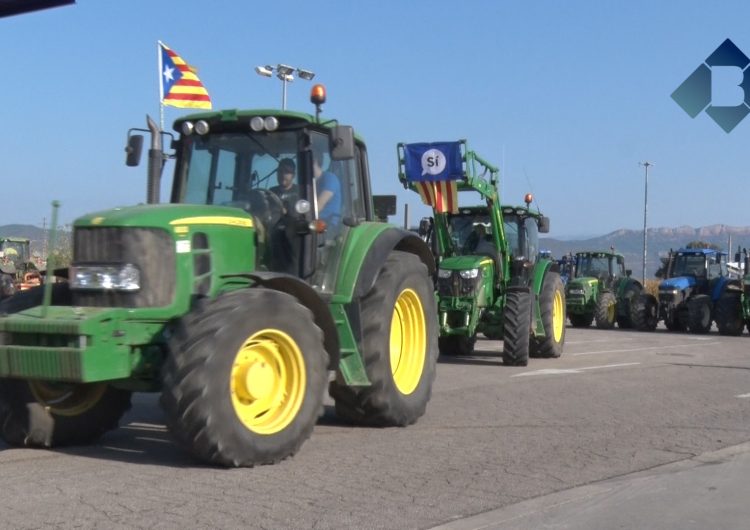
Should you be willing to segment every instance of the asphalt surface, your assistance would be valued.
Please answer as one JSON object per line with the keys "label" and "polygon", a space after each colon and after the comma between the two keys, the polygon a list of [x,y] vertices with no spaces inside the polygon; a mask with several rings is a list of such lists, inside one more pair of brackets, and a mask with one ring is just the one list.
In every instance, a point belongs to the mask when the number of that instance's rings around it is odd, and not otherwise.
{"label": "asphalt surface", "polygon": [[331,406],[297,456],[273,466],[227,470],[199,465],[184,455],[170,442],[154,395],[138,394],[122,426],[93,446],[52,451],[0,448],[0,528],[395,528],[675,528],[739,528],[736,523],[750,520],[748,504],[750,421],[750,336],[720,337],[715,330],[704,336],[669,333],[661,329],[653,333],[569,329],[564,354],[560,359],[532,359],[528,367],[504,367],[499,357],[501,342],[479,340],[475,356],[442,358],[426,416],[409,428],[374,429],[348,426],[334,417]]}

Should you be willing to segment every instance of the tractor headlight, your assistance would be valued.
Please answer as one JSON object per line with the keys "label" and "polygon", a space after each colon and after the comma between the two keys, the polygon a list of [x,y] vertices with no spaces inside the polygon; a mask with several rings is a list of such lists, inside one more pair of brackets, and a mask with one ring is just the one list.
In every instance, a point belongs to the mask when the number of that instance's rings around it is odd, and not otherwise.
{"label": "tractor headlight", "polygon": [[576,288],[571,288],[570,290],[569,288],[568,294],[573,295],[583,295],[585,294],[585,290],[584,289]]}
{"label": "tractor headlight", "polygon": [[72,289],[101,290],[110,290],[132,292],[140,290],[140,271],[134,264],[126,264],[124,265],[96,265],[74,266],[70,268],[70,281]]}
{"label": "tractor headlight", "polygon": [[477,277],[479,273],[479,269],[477,268],[472,268],[474,269],[463,270],[459,272],[459,275],[464,279],[472,279],[477,278]]}
{"label": "tractor headlight", "polygon": [[438,278],[445,279],[450,278],[452,274],[453,271],[449,269],[442,269],[442,268],[438,270]]}

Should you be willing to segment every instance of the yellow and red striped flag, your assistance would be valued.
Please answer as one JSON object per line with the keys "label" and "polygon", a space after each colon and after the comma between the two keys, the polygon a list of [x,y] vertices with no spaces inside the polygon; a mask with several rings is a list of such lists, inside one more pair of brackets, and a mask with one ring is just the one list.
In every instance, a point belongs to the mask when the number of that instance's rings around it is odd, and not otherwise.
{"label": "yellow and red striped flag", "polygon": [[190,66],[176,53],[163,43],[159,41],[160,53],[159,57],[160,81],[160,94],[161,104],[182,108],[212,109],[210,96],[195,72],[195,69]]}
{"label": "yellow and red striped flag", "polygon": [[452,180],[450,181],[421,181],[413,183],[421,198],[423,203],[434,208],[437,213],[458,213],[458,205],[457,182]]}

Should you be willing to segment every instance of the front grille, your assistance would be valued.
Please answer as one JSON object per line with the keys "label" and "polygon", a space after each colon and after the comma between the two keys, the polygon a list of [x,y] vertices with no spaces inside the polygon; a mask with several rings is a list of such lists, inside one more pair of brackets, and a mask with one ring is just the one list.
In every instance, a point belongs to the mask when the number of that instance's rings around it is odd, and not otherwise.
{"label": "front grille", "polygon": [[438,294],[442,296],[463,297],[472,296],[475,292],[477,286],[481,284],[482,276],[481,270],[476,278],[462,278],[458,271],[453,271],[450,277],[446,278],[438,278],[437,286]]}
{"label": "front grille", "polygon": [[87,227],[74,229],[73,264],[78,265],[109,264],[122,264],[129,263],[137,266],[140,270],[140,291],[133,293],[98,290],[73,290],[72,295],[73,306],[100,307],[122,307],[129,308],[166,306],[172,302],[175,290],[175,252],[171,237],[165,230],[154,228]]}

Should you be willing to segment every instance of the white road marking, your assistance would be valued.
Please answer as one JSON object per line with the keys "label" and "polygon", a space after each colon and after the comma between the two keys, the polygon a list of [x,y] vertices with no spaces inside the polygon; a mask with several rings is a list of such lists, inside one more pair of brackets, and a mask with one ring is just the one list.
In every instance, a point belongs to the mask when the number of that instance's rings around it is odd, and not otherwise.
{"label": "white road marking", "polygon": [[750,393],[746,394],[737,395],[736,397],[739,398],[750,398]]}
{"label": "white road marking", "polygon": [[[611,339],[598,339],[596,340],[590,340],[570,341],[566,340],[565,343],[566,345],[575,344],[586,344],[591,343],[606,342],[610,343],[614,341]],[[629,338],[618,338],[618,342],[631,341],[635,339]]]}
{"label": "white road marking", "polygon": [[593,355],[599,354],[643,351],[657,349],[679,348],[684,347],[690,347],[701,346],[701,347],[714,344],[720,344],[720,341],[715,341],[713,342],[705,342],[698,344],[684,344],[665,346],[651,346],[639,348],[610,350],[605,350],[572,354],[572,356]]}
{"label": "white road marking", "polygon": [[639,362],[635,362],[631,363],[623,363],[585,367],[570,369],[557,369],[553,368],[549,369],[543,369],[516,374],[510,377],[530,376],[535,375],[553,375],[572,374],[581,373],[586,370],[593,370],[605,368],[609,368],[638,365],[642,363]]}

